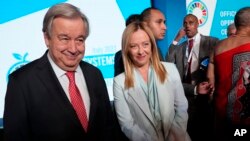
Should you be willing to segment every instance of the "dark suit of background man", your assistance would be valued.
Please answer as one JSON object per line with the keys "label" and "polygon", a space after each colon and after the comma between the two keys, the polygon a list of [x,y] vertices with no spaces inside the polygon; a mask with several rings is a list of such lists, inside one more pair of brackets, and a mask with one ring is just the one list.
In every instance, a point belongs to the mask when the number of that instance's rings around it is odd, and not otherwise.
{"label": "dark suit of background man", "polygon": [[[43,25],[44,40],[48,49],[42,57],[24,66],[13,73],[9,77],[9,81],[5,100],[4,119],[4,135],[5,141],[91,141],[109,141],[113,140],[113,120],[111,108],[107,90],[104,79],[100,71],[95,67],[83,61],[82,60],[85,50],[85,41],[89,33],[89,24],[86,16],[75,6],[64,3],[53,6],[49,9],[44,18]],[[78,114],[72,104],[72,98],[69,91],[69,80],[66,72],[75,73],[75,81],[86,110],[88,127],[84,129],[78,117]]]}
{"label": "dark suit of background man", "polygon": [[[211,140],[213,132],[213,127],[212,106],[209,100],[209,96],[212,92],[212,88],[210,84],[206,80],[206,75],[208,59],[211,52],[218,41],[218,39],[213,37],[203,35],[198,32],[198,28],[199,24],[196,15],[189,14],[184,17],[183,26],[184,28],[180,30],[176,37],[177,41],[175,41],[171,44],[167,55],[166,60],[167,61],[175,63],[182,79],[183,84],[185,93],[189,103],[189,108],[188,110],[189,114],[189,118],[188,125],[187,129],[192,140],[193,141],[200,141]],[[177,45],[178,39],[179,41],[181,35],[186,35],[188,39],[181,44]],[[192,44],[190,41],[192,38]]]}

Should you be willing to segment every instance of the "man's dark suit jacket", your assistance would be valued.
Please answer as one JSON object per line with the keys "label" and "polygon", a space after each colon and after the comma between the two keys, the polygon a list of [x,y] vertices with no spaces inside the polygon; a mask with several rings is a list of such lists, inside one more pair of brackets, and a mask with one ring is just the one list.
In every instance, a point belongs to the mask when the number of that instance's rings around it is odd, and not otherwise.
{"label": "man's dark suit jacket", "polygon": [[119,51],[115,53],[114,62],[114,77],[118,75],[123,72],[124,72],[124,66],[122,58],[122,53],[120,49]]}
{"label": "man's dark suit jacket", "polygon": [[[208,96],[206,95],[197,95],[199,96],[194,95],[194,91],[195,85],[194,85],[187,83],[183,83],[183,85],[186,97],[187,97],[189,103],[189,107],[188,110],[189,114],[188,131],[190,130],[194,131],[194,135],[198,137],[199,133],[203,140],[207,139],[209,140],[205,134],[207,133],[205,132],[211,133],[212,131],[211,126],[213,121],[212,112],[212,106],[208,101]],[[186,50],[188,43],[189,42],[185,41],[179,45],[170,45],[169,50],[166,57],[166,61],[169,62],[175,63],[178,70],[179,71],[182,82],[184,81],[185,69],[185,64],[187,61],[187,57],[185,57]],[[201,35],[199,51],[198,64],[201,64],[201,61],[205,58],[209,58],[210,54],[214,49],[215,45],[219,42],[218,38],[213,37]],[[205,71],[198,68],[196,71],[191,74],[193,79],[194,80],[196,84],[206,80],[206,72],[202,72]],[[191,139],[195,141],[195,140],[197,140],[192,138],[192,133],[189,132]],[[209,125],[209,129],[207,128]]]}
{"label": "man's dark suit jacket", "polygon": [[[185,41],[179,45],[175,45],[171,44],[169,48],[169,50],[166,57],[166,61],[169,62],[175,63],[178,70],[180,74],[182,80],[182,82],[185,74],[185,63],[187,62],[187,58],[185,57],[186,49],[188,43],[189,42]],[[198,63],[200,64],[202,60],[203,59],[210,56],[210,54],[214,49],[215,45],[219,42],[218,38],[216,38],[209,36],[205,36],[201,35],[199,51]],[[187,84],[188,83],[183,83],[186,95],[194,95],[194,89],[195,85]],[[201,77],[197,71],[201,71],[198,69],[196,72],[192,73],[192,77],[196,83],[203,81],[204,81],[204,78],[201,78]]]}
{"label": "man's dark suit jacket", "polygon": [[30,63],[17,70],[10,75],[5,101],[4,120],[4,134],[5,141],[81,141],[112,141],[114,133],[113,129],[114,125],[110,103],[107,90],[104,79],[100,71],[95,67],[85,62],[80,62],[80,66],[84,75],[89,94],[90,100],[89,126],[87,132],[84,131],[78,118],[71,104],[57,78],[47,57],[47,52],[41,58]]}

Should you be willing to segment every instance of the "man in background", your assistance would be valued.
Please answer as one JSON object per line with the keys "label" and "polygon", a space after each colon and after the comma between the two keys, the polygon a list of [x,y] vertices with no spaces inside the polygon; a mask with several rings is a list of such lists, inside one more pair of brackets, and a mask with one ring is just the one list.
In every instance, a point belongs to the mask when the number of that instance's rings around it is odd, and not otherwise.
{"label": "man in background", "polygon": [[213,128],[213,121],[212,106],[210,102],[209,95],[213,91],[210,85],[207,81],[206,74],[209,56],[213,50],[219,39],[209,36],[204,36],[197,31],[199,26],[198,19],[194,14],[189,14],[184,17],[183,23],[183,27],[177,35],[176,39],[181,39],[181,36],[186,36],[187,40],[178,45],[176,40],[170,45],[168,53],[166,57],[166,61],[175,63],[181,77],[184,88],[185,94],[188,100],[189,104],[189,110],[188,108],[189,118],[188,125],[187,129],[192,141],[208,141],[212,140]]}
{"label": "man in background", "polygon": [[227,37],[234,36],[236,33],[236,28],[234,23],[232,23],[228,26],[227,31]]}
{"label": "man in background", "polygon": [[[166,23],[165,25],[166,21],[164,14],[159,10],[155,8],[149,7],[151,8],[146,8],[146,9],[142,11],[141,16],[141,20],[147,24],[147,25],[151,30],[152,31],[156,41],[163,40],[165,36],[167,28]],[[164,61],[164,59],[162,55],[162,53],[159,47],[157,48],[160,59],[160,61]]]}

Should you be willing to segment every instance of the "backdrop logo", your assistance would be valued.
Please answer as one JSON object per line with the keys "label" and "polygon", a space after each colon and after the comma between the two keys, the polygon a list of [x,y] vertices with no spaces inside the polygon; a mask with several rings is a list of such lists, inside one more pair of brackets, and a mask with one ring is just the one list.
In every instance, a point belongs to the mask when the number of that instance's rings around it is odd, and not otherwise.
{"label": "backdrop logo", "polygon": [[208,18],[208,10],[206,5],[201,1],[193,1],[195,2],[191,2],[188,6],[187,9],[187,13],[189,14],[193,14],[197,16],[199,24],[199,26],[203,26],[206,22]]}
{"label": "backdrop logo", "polygon": [[14,58],[18,61],[17,62],[13,64],[10,68],[7,73],[6,80],[8,83],[8,78],[9,74],[10,74],[14,71],[20,68],[26,64],[30,62],[26,60],[26,58],[28,54],[29,53],[25,53],[23,57],[22,55],[15,53],[13,53]]}

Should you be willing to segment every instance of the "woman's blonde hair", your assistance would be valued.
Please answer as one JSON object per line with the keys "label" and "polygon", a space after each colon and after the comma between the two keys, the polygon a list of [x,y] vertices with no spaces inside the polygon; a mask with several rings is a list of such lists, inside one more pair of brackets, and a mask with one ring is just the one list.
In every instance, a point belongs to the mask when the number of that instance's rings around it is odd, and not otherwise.
{"label": "woman's blonde hair", "polygon": [[167,72],[164,67],[160,61],[156,43],[154,36],[149,27],[147,27],[147,25],[142,22],[134,22],[130,24],[125,28],[125,29],[122,36],[122,56],[124,64],[125,74],[125,87],[128,88],[132,87],[134,86],[134,82],[133,73],[134,65],[128,53],[129,52],[130,44],[130,39],[133,33],[139,30],[142,30],[146,32],[150,39],[152,55],[150,59],[151,64],[153,67],[157,75],[161,82],[162,83],[164,82],[167,77]]}

